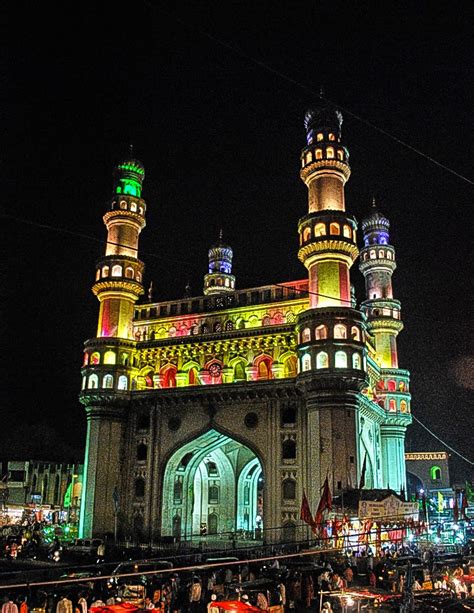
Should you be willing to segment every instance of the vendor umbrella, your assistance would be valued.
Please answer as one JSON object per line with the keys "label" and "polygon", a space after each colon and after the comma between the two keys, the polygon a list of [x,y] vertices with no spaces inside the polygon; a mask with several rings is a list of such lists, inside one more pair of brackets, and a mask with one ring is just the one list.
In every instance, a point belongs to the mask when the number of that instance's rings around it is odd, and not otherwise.
{"label": "vendor umbrella", "polygon": [[139,607],[130,603],[125,602],[119,603],[113,605],[93,606],[89,609],[90,613],[133,613],[138,611]]}
{"label": "vendor umbrella", "polygon": [[214,601],[214,605],[222,609],[231,611],[246,612],[250,612],[261,613],[261,609],[260,609],[242,601],[235,600],[233,601]]}

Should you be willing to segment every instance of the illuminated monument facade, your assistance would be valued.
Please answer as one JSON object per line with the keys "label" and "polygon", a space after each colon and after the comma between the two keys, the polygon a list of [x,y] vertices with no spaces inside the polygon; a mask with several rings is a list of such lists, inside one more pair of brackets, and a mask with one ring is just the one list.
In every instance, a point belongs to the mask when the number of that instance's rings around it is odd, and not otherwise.
{"label": "illuminated monument facade", "polygon": [[209,268],[204,280],[203,295],[159,303],[143,299],[143,264],[138,258],[139,233],[145,226],[146,205],[141,196],[145,168],[134,158],[117,166],[113,197],[103,218],[108,232],[106,253],[97,263],[93,291],[100,303],[97,335],[85,343],[81,400],[86,409],[88,428],[80,533],[85,536],[112,533],[117,519],[119,533],[147,540],[166,535],[188,540],[205,528],[209,537],[227,532],[246,538],[256,534],[268,541],[306,537],[308,528],[299,519],[303,489],[315,510],[326,474],[334,495],[357,486],[365,463],[365,488],[405,489],[404,439],[410,420],[409,372],[398,367],[396,338],[402,327],[399,301],[393,298],[391,276],[396,266],[394,249],[389,243],[389,221],[374,207],[362,224],[363,244],[358,261],[366,282],[366,299],[357,307],[350,280],[350,268],[358,256],[355,219],[346,212],[344,186],[350,175],[348,152],[341,139],[342,115],[329,108],[314,108],[305,115],[307,143],[301,154],[301,177],[308,189],[308,213],[298,221],[299,258],[308,270],[307,279],[247,289],[237,289],[232,269],[233,250],[221,238],[209,249]]}

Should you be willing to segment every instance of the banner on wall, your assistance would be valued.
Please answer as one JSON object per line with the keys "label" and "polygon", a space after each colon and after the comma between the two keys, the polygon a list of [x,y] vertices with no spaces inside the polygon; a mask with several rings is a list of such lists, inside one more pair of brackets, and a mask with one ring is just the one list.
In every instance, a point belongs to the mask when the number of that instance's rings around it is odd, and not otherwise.
{"label": "banner on wall", "polygon": [[359,520],[370,519],[379,519],[387,522],[409,520],[418,521],[419,509],[418,503],[400,501],[396,496],[392,495],[381,501],[370,501],[366,500],[359,501]]}

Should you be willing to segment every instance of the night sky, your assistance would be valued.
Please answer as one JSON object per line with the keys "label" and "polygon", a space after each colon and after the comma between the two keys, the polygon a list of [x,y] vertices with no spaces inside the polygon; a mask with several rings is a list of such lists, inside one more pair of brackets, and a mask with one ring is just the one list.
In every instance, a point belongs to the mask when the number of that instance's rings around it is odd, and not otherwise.
{"label": "night sky", "polygon": [[[391,222],[391,241],[398,253],[393,292],[401,302],[405,329],[399,336],[400,366],[412,372],[413,413],[425,424],[472,461],[474,358],[473,352],[472,255],[472,16],[469,2],[436,5],[432,3],[256,2],[132,3],[122,11],[116,3],[101,11],[91,3],[36,13],[29,7],[14,24],[15,36],[4,74],[2,234],[3,240],[3,370],[0,441],[3,458],[82,459],[86,417],[78,399],[83,341],[95,335],[99,303],[91,292],[95,261],[104,252],[105,228],[101,219],[111,193],[113,168],[133,143],[135,156],[144,163],[148,223],[140,238],[140,255],[146,264],[145,285],[153,281],[155,300],[180,298],[188,281],[194,295],[201,295],[208,250],[221,228],[234,250],[234,270],[239,288],[303,278],[307,272],[297,258],[297,221],[307,210],[307,191],[299,176],[299,152],[305,144],[303,117],[323,86],[325,97],[339,105],[344,115],[343,138],[350,151],[352,176],[346,187],[346,208],[360,221],[369,210],[373,195]],[[436,450],[444,448],[415,424],[406,438],[410,450]],[[453,464],[457,480],[472,475],[472,467],[457,459]],[[351,272],[359,300],[363,299],[363,278],[355,264]],[[401,145],[394,136],[437,162]]]}

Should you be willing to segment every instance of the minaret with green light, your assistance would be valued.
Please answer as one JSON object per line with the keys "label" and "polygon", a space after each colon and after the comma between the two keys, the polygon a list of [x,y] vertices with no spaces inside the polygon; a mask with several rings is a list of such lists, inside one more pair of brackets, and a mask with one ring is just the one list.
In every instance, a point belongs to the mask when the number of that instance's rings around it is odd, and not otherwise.
{"label": "minaret with green light", "polygon": [[82,370],[83,381],[80,401],[85,406],[87,418],[87,434],[79,532],[82,537],[113,533],[115,519],[113,501],[114,490],[122,497],[121,455],[123,451],[125,422],[129,405],[133,370],[133,356],[135,345],[132,330],[135,302],[144,293],[143,282],[144,265],[138,258],[138,244],[140,231],[145,227],[146,204],[141,195],[145,171],[142,163],[135,159],[129,158],[116,165],[113,192],[108,208],[103,218],[107,231],[105,254],[97,261],[95,281],[92,288],[100,303],[97,332],[97,336],[85,342],[85,358]]}
{"label": "minaret with green light", "polygon": [[128,159],[119,163],[116,168],[114,191],[109,210],[105,214],[103,219],[107,229],[107,240],[105,256],[97,262],[96,282],[92,288],[100,303],[97,337],[114,337],[131,339],[134,304],[143,292],[142,278],[144,265],[138,258],[138,241],[140,232],[145,226],[146,203],[141,197],[142,185],[145,173],[142,163],[134,159]]}
{"label": "minaret with green light", "polygon": [[397,337],[403,326],[401,319],[400,302],[393,297],[392,276],[396,268],[395,249],[389,242],[390,238],[389,234],[390,222],[378,209],[374,198],[371,212],[362,222],[364,246],[361,250],[359,267],[365,278],[366,292],[366,300],[362,302],[361,307],[367,318],[367,331],[372,338],[375,351],[375,360],[380,368],[381,377],[375,391],[375,399],[386,411],[386,418],[380,427],[382,449],[384,486],[399,491],[406,488],[406,475],[404,453],[405,429],[412,422],[410,405],[411,397],[409,391],[409,372],[398,367]]}
{"label": "minaret with green light", "polygon": [[351,294],[350,269],[358,254],[355,219],[346,212],[344,187],[350,175],[349,154],[341,139],[342,114],[322,101],[305,114],[306,145],[302,151],[300,176],[308,189],[308,213],[299,220],[299,258],[308,270],[309,286],[308,308],[299,315],[297,320],[299,373],[298,384],[307,397],[308,445],[313,455],[311,474],[307,476],[306,491],[311,491],[310,507],[319,501],[319,488],[327,474],[332,477],[331,490],[337,493],[357,482],[359,468],[357,464],[358,452],[357,427],[358,395],[367,384],[365,334],[365,320],[361,312],[354,308]]}

